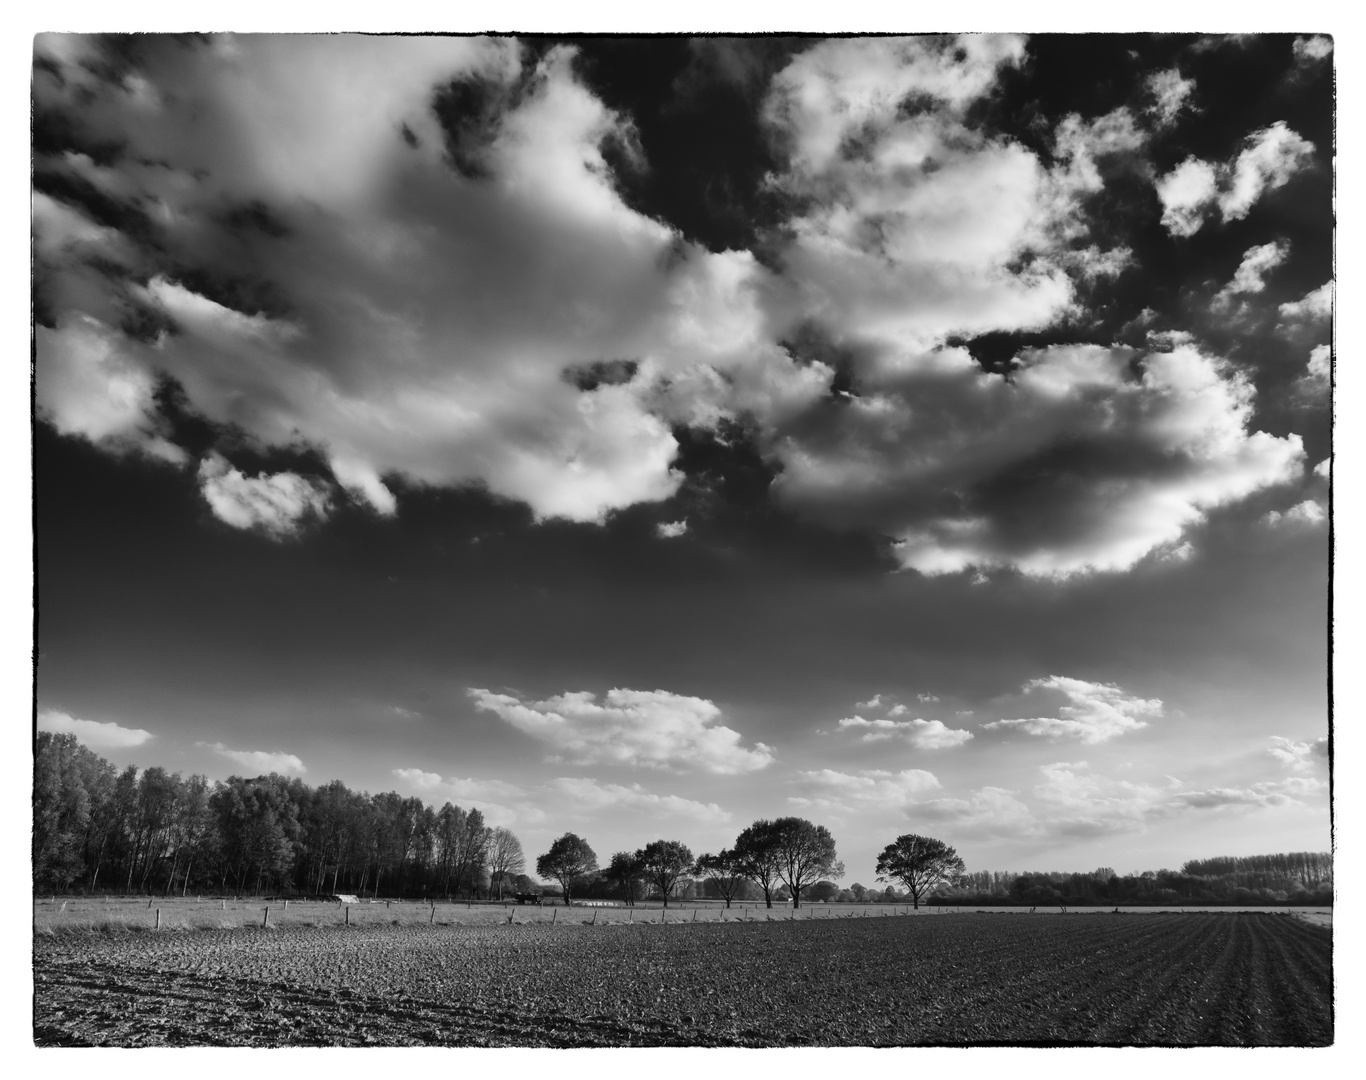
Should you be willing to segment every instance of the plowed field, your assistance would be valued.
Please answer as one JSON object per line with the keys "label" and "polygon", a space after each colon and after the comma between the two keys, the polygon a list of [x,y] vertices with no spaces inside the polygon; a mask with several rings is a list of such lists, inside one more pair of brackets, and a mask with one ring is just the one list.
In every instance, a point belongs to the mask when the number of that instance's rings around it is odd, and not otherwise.
{"label": "plowed field", "polygon": [[35,1041],[40,1045],[464,1045],[487,1046],[1039,1044],[1240,1045],[1323,1045],[1333,1042],[1331,932],[1285,915],[1263,914],[1039,915],[1029,918],[967,913],[948,917],[634,925],[336,926],[76,935],[35,940]]}

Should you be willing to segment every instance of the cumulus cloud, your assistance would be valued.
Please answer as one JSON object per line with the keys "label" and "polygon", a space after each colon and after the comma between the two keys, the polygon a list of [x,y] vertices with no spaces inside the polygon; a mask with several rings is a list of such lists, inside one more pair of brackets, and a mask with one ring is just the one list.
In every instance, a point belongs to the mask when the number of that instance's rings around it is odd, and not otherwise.
{"label": "cumulus cloud", "polygon": [[37,726],[39,730],[59,734],[71,734],[88,747],[99,749],[120,749],[139,746],[153,738],[153,734],[143,729],[127,728],[112,722],[99,722],[75,718],[67,713],[46,708],[38,713]]}
{"label": "cumulus cloud", "polygon": [[674,522],[662,522],[657,524],[656,529],[657,535],[664,539],[675,538],[684,535],[687,531],[688,527],[686,519]]}
{"label": "cumulus cloud", "polygon": [[951,828],[960,836],[1019,839],[1038,835],[1043,827],[1028,805],[1019,798],[1017,792],[994,786],[985,786],[962,797],[954,796],[916,801],[911,809],[914,818]]}
{"label": "cumulus cloud", "polygon": [[1264,515],[1262,520],[1268,527],[1314,527],[1327,521],[1327,510],[1318,500],[1311,498],[1302,501],[1283,511],[1270,510]]}
{"label": "cumulus cloud", "polygon": [[1219,167],[1190,156],[1170,173],[1156,181],[1156,189],[1163,208],[1162,222],[1173,236],[1193,236],[1216,206],[1224,222],[1243,219],[1261,196],[1283,186],[1313,158],[1314,146],[1279,121],[1254,133],[1245,140],[1244,148],[1232,159]]}
{"label": "cumulus cloud", "polygon": [[[599,522],[623,507],[666,499],[679,490],[677,425],[710,428],[743,415],[779,476],[772,496],[809,519],[893,536],[902,565],[928,574],[1009,566],[1039,577],[1124,568],[1179,538],[1209,510],[1283,479],[1298,467],[1299,442],[1251,432],[1252,384],[1193,347],[1148,354],[1084,344],[1025,351],[1011,376],[986,373],[951,337],[1042,328],[1078,311],[1078,287],[1123,272],[1133,253],[1090,242],[1088,213],[1110,170],[1140,156],[1147,136],[1131,110],[1065,118],[1052,133],[1053,162],[969,119],[1027,50],[1018,36],[830,39],[797,53],[762,94],[761,118],[778,156],[769,184],[796,209],[765,240],[765,263],[746,251],[712,252],[625,204],[614,182],[611,147],[639,157],[633,124],[578,79],[570,46],[534,55],[512,39],[267,36],[139,39],[112,75],[96,38],[42,35],[36,42],[35,103],[119,154],[99,163],[82,154],[38,155],[35,173],[114,209],[106,226],[48,195],[34,204],[41,295],[58,313],[36,336],[38,414],[61,432],[183,463],[158,413],[157,386],[174,380],[189,410],[257,446],[316,450],[332,476],[244,477],[213,451],[198,478],[218,517],[279,537],[326,513],[334,484],[383,515],[400,512],[401,486],[475,486],[527,505],[535,518]],[[1169,227],[1194,230],[1214,206],[1231,220],[1302,166],[1312,148],[1283,125],[1272,125],[1221,167],[1191,160],[1158,183]],[[1187,92],[1178,74],[1151,83],[1159,109],[1178,109]],[[849,358],[855,390],[836,407],[830,351]]]}
{"label": "cumulus cloud", "polygon": [[254,775],[269,773],[300,776],[307,771],[300,758],[293,754],[278,752],[233,750],[220,743],[200,743],[195,744],[210,750],[232,761]]}
{"label": "cumulus cloud", "polygon": [[1282,324],[1314,324],[1328,319],[1332,315],[1333,295],[1333,282],[1331,281],[1312,291],[1300,300],[1284,303],[1279,306]]}
{"label": "cumulus cloud", "polygon": [[712,701],[657,690],[645,691],[613,688],[600,701],[590,692],[569,692],[541,701],[524,701],[514,696],[473,688],[467,692],[478,708],[488,710],[527,735],[547,745],[558,758],[581,764],[604,763],[679,771],[694,770],[719,774],[742,774],[764,768],[774,760],[772,748],[757,742],[752,750],[741,745],[741,734],[718,723],[722,712]]}
{"label": "cumulus cloud", "polygon": [[774,78],[763,112],[786,161],[772,182],[808,207],[787,225],[790,238],[782,253],[794,317],[816,318],[834,338],[893,343],[900,349],[927,349],[949,334],[1043,326],[1072,300],[1071,284],[1061,270],[1041,264],[1029,270],[1011,270],[1013,259],[1032,245],[1043,245],[1053,195],[1038,157],[1016,142],[986,137],[963,122],[966,109],[992,87],[1000,71],[1022,61],[1025,43],[1013,36],[970,35],[959,38],[830,39],[800,54]]}
{"label": "cumulus cloud", "polygon": [[218,454],[211,454],[200,463],[199,474],[202,493],[216,517],[235,528],[260,531],[273,538],[280,539],[294,535],[306,519],[326,517],[330,504],[327,489],[321,484],[290,472],[248,478]]}
{"label": "cumulus cloud", "polygon": [[638,784],[626,785],[602,783],[592,779],[560,777],[546,785],[546,790],[555,797],[560,805],[573,805],[578,812],[597,813],[607,811],[640,814],[664,820],[684,819],[700,824],[725,824],[733,816],[715,803],[705,803],[673,795],[663,796],[650,792]]}
{"label": "cumulus cloud", "polygon": [[1033,736],[1049,738],[1075,738],[1086,744],[1098,744],[1149,725],[1143,716],[1161,716],[1163,705],[1160,699],[1141,699],[1128,694],[1115,685],[1091,682],[1059,676],[1050,676],[1025,683],[1023,690],[1027,695],[1042,690],[1059,692],[1069,703],[1058,708],[1058,716],[998,720],[985,725],[988,729],[1019,730]]}
{"label": "cumulus cloud", "polygon": [[1216,787],[1179,793],[1172,798],[1173,807],[1203,810],[1248,810],[1282,806],[1292,803],[1302,803],[1304,799],[1321,795],[1327,786],[1319,779],[1304,777],[1290,777],[1282,780],[1264,781],[1245,787]]}
{"label": "cumulus cloud", "polygon": [[1093,773],[1085,761],[1054,763],[1040,767],[1043,778],[1033,791],[1042,804],[1041,812],[1048,822],[1048,829],[1052,834],[1076,837],[1098,836],[1140,829],[1167,797],[1167,791],[1159,786],[1112,779]]}
{"label": "cumulus cloud", "polygon": [[1160,546],[1174,543],[1210,509],[1298,475],[1303,454],[1300,438],[1248,431],[1255,391],[1245,376],[1189,345],[1143,355],[1125,348],[1075,345],[1025,350],[1010,377],[987,373],[962,349],[942,349],[865,376],[863,397],[792,427],[777,448],[785,469],[773,486],[779,498],[818,520],[846,527],[874,528],[895,539],[895,554],[903,566],[930,575],[980,568],[1013,567],[1033,576],[1060,577],[1086,571],[1125,570]]}
{"label": "cumulus cloud", "polygon": [[940,720],[913,719],[908,721],[899,721],[881,718],[870,720],[857,716],[840,720],[837,727],[841,730],[859,733],[859,741],[871,743],[893,739],[903,739],[918,749],[926,750],[941,749],[958,746],[973,738],[972,733],[966,730],[949,728]]}
{"label": "cumulus cloud", "polygon": [[874,813],[904,810],[923,792],[939,788],[940,784],[935,775],[925,770],[911,769],[894,772],[883,770],[868,770],[855,773],[844,773],[829,769],[798,772],[793,780],[804,794],[788,798],[789,804],[803,809],[843,814],[858,812]]}
{"label": "cumulus cloud", "polygon": [[1293,52],[1297,62],[1302,65],[1307,65],[1329,57],[1333,51],[1333,41],[1331,37],[1323,35],[1314,35],[1310,36],[1297,36],[1293,43]]}
{"label": "cumulus cloud", "polygon": [[[38,365],[44,404],[70,428],[125,431],[145,428],[152,375],[175,378],[195,410],[266,445],[312,444],[322,451],[339,483],[386,514],[396,509],[385,475],[431,485],[479,484],[529,505],[538,518],[600,519],[613,509],[670,496],[680,480],[671,467],[677,447],[654,388],[676,374],[730,388],[717,408],[762,407],[824,389],[819,373],[800,368],[769,338],[759,295],[767,275],[747,252],[711,254],[624,205],[614,190],[602,146],[630,139],[630,125],[576,81],[570,48],[555,48],[534,65],[510,39],[224,36],[202,43],[150,38],[130,57],[146,95],[98,82],[94,41],[41,38],[36,49],[60,67],[63,82],[39,78],[38,96],[128,149],[116,168],[53,159],[44,169],[72,171],[121,205],[157,208],[145,226],[156,242],[134,253],[148,286],[114,279],[86,304],[87,334],[106,343],[98,358],[72,357],[60,335],[39,342]],[[114,314],[131,306],[154,315],[167,329],[150,342],[122,334]],[[443,92],[488,102],[480,124],[440,123]],[[634,377],[590,383],[565,375],[628,358]],[[160,261],[198,267],[213,289],[155,271]],[[84,413],[55,389],[73,381],[72,367],[87,373]],[[233,285],[249,278],[264,286],[254,292]]]}
{"label": "cumulus cloud", "polygon": [[1173,123],[1186,104],[1196,85],[1194,80],[1185,79],[1176,67],[1152,73],[1145,81],[1145,85],[1154,100],[1152,110],[1160,124],[1165,126]]}
{"label": "cumulus cloud", "polygon": [[1265,287],[1264,277],[1269,271],[1282,264],[1289,254],[1290,246],[1286,241],[1276,241],[1251,248],[1245,254],[1231,281],[1216,295],[1216,301],[1228,299],[1237,294],[1253,294],[1261,292]]}

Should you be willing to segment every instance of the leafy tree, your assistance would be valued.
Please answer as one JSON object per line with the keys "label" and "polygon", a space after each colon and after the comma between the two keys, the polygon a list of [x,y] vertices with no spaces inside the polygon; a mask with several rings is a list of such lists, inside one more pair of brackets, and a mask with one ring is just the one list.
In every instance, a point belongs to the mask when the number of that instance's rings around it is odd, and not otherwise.
{"label": "leafy tree", "polygon": [[55,889],[65,889],[83,872],[83,842],[91,821],[91,800],[86,788],[79,764],[80,753],[85,750],[73,735],[39,732],[35,749],[34,778],[32,857],[35,885],[42,884]]}
{"label": "leafy tree", "polygon": [[643,871],[639,858],[639,853],[627,852],[617,852],[612,857],[606,872],[608,879],[617,886],[627,906],[634,906],[637,895],[641,890]]}
{"label": "leafy tree", "polygon": [[570,904],[572,889],[581,879],[597,870],[596,855],[586,841],[572,833],[566,833],[555,841],[548,852],[537,859],[536,870],[539,876],[552,878],[559,882],[563,891],[566,905]]}
{"label": "leafy tree", "polygon": [[807,894],[810,901],[823,902],[831,902],[838,899],[841,891],[836,883],[828,880],[821,880],[809,889]]}
{"label": "leafy tree", "polygon": [[790,889],[794,908],[800,907],[801,891],[825,876],[840,877],[844,872],[843,864],[838,861],[833,837],[826,828],[797,817],[783,817],[771,824],[771,841],[777,876]]}
{"label": "leafy tree", "polygon": [[663,898],[663,905],[667,908],[669,897],[679,878],[690,870],[694,862],[693,854],[686,845],[678,841],[667,841],[662,839],[650,843],[635,853],[635,858],[647,879],[659,888]]}
{"label": "leafy tree", "polygon": [[737,898],[746,879],[740,859],[733,849],[723,849],[715,854],[704,854],[697,859],[692,872],[703,876],[725,902],[727,909],[731,906],[733,899]]}
{"label": "leafy tree", "polygon": [[903,834],[885,848],[879,856],[876,867],[879,881],[896,880],[902,882],[912,897],[914,906],[917,910],[921,897],[928,894],[938,885],[965,871],[965,864],[953,848],[936,839],[912,834]]}
{"label": "leafy tree", "polygon": [[761,888],[767,908],[773,907],[773,891],[778,882],[778,857],[776,846],[775,823],[766,819],[761,819],[748,827],[739,835],[733,849],[741,873]]}

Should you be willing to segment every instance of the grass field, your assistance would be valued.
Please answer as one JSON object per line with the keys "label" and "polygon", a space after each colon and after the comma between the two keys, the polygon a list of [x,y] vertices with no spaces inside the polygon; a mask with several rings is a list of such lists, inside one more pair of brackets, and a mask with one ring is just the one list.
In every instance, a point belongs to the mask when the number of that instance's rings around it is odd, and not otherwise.
{"label": "grass field", "polygon": [[[638,909],[633,918],[624,909],[436,907],[364,905],[346,927],[335,905],[290,905],[289,919],[260,928],[261,904],[184,916],[186,927],[218,918],[234,927],[165,931],[132,931],[111,920],[99,931],[40,927],[34,938],[35,1040],[41,1045],[519,1045],[523,1046],[1036,1044],[1205,1045],[1325,1045],[1333,1040],[1331,931],[1282,914],[1045,914],[1016,919],[972,912],[897,918],[822,907],[750,912],[748,921],[716,908]],[[132,911],[80,912],[71,903],[55,918],[132,920]]]}

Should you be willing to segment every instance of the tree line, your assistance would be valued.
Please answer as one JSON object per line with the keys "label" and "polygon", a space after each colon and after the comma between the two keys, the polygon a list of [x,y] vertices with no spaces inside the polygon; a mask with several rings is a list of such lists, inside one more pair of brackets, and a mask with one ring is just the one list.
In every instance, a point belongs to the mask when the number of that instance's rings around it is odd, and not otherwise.
{"label": "tree line", "polygon": [[339,893],[438,896],[479,896],[525,881],[525,859],[519,839],[505,828],[487,826],[480,811],[446,803],[437,810],[415,797],[355,792],[336,780],[315,788],[298,779],[273,774],[211,783],[204,775],[183,776],[158,767],[118,769],[67,734],[39,733],[35,745],[32,856],[35,889],[181,894],[209,891],[319,895]]}

